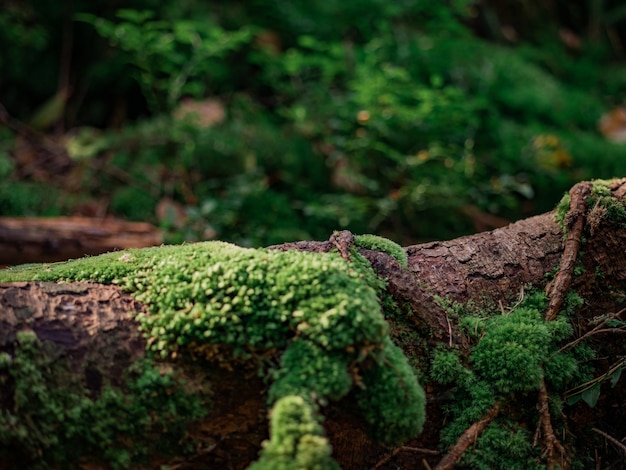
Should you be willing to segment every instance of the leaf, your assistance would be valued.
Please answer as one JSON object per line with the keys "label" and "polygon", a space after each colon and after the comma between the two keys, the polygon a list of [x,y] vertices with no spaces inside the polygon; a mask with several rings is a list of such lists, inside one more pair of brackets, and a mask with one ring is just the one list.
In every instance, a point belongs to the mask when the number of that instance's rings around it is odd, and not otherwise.
{"label": "leaf", "polygon": [[614,388],[619,380],[623,369],[623,367],[619,367],[610,377],[611,377],[611,387]]}
{"label": "leaf", "polygon": [[116,16],[121,19],[128,21],[132,23],[140,24],[153,17],[154,17],[154,12],[147,10],[120,9],[116,12]]}
{"label": "leaf", "polygon": [[586,390],[581,394],[581,398],[591,407],[593,408],[596,404],[600,396],[601,386],[599,382],[591,388]]}
{"label": "leaf", "polygon": [[582,398],[582,394],[577,394],[567,397],[566,401],[569,406],[573,405],[578,402]]}

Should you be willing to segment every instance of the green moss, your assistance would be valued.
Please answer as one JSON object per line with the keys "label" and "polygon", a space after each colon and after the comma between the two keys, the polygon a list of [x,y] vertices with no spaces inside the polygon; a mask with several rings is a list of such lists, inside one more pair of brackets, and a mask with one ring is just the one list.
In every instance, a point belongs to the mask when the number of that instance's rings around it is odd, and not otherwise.
{"label": "green moss", "polygon": [[571,202],[571,197],[569,193],[565,193],[557,205],[555,211],[555,220],[561,229],[561,231],[565,234],[567,233],[568,229],[565,224],[565,220],[570,208]]}
{"label": "green moss", "polygon": [[[623,200],[620,200],[614,197],[611,192],[611,186],[616,180],[603,180],[599,179],[593,181],[591,193],[587,201],[587,224],[590,229],[592,234],[602,221],[607,220],[620,225],[626,224],[626,207]],[[569,193],[566,193],[558,204],[555,210],[555,219],[564,234],[567,234],[568,229],[565,224],[565,220],[569,211],[571,202],[571,197]]]}
{"label": "green moss", "polygon": [[371,250],[384,252],[396,259],[403,268],[407,268],[408,264],[408,255],[402,247],[396,243],[386,238],[370,234],[355,235],[355,244],[359,247],[369,249]]}
{"label": "green moss", "polygon": [[327,440],[323,435],[323,430],[316,415],[315,407],[301,397],[297,396],[287,396],[278,400],[271,413],[270,420],[270,431],[271,439],[264,442],[259,460],[250,466],[248,470],[328,470],[339,469],[338,465],[332,458],[331,453],[332,449]]}
{"label": "green moss", "polygon": [[542,362],[547,357],[548,347],[551,340],[551,331],[538,310],[524,308],[518,308],[506,316],[494,317],[486,321],[485,334],[472,351],[471,361],[477,373],[488,379],[498,393],[505,395],[518,391],[529,391],[538,388],[543,375]]}
{"label": "green moss", "polygon": [[105,386],[95,399],[69,372],[65,362],[48,353],[33,332],[19,332],[14,354],[3,353],[0,363],[0,400],[5,405],[0,416],[0,458],[11,468],[78,468],[78,462],[108,465],[113,468],[126,468],[146,463],[149,457],[184,453],[190,442],[184,438],[186,428],[191,421],[203,417],[208,411],[207,399],[196,392],[186,393],[183,382],[172,373],[162,372],[150,361],[137,363],[127,371],[124,388]]}
{"label": "green moss", "polygon": [[591,224],[599,225],[601,220],[607,220],[617,224],[622,224],[626,223],[626,208],[623,201],[616,198],[612,195],[610,187],[614,182],[614,180],[594,180],[592,184],[592,194],[588,201],[589,213],[588,217]]}
{"label": "green moss", "polygon": [[[474,344],[466,358],[457,351],[440,346],[433,354],[430,375],[433,381],[447,387],[452,399],[445,409],[451,419],[441,433],[442,451],[454,444],[466,429],[485,415],[498,400],[505,404],[525,401],[536,402],[536,393],[543,378],[551,394],[551,403],[558,405],[553,412],[558,417],[559,395],[590,376],[589,356],[590,348],[584,343],[560,352],[561,347],[572,339],[573,328],[567,319],[582,300],[573,294],[562,312],[555,321],[546,322],[543,316],[548,300],[545,294],[537,290],[528,290],[522,301],[509,311],[482,313],[460,313],[460,327]],[[537,452],[532,447],[532,438],[517,425],[512,425],[506,420],[514,419],[531,429],[536,425],[537,415],[532,412],[513,417],[502,412],[471,448],[464,453],[462,464],[472,468],[536,468]],[[552,422],[558,424],[558,419]]]}
{"label": "green moss", "polygon": [[470,468],[478,470],[536,470],[543,469],[546,467],[539,463],[539,447],[533,448],[531,435],[528,430],[522,428],[515,424],[503,422],[490,424],[479,437],[472,449],[464,453],[461,464]]}
{"label": "green moss", "polygon": [[226,361],[233,357],[250,358],[265,354],[282,355],[280,362],[269,374],[274,380],[269,393],[270,404],[279,402],[283,397],[297,395],[312,405],[342,398],[357,386],[357,377],[362,375],[365,388],[357,392],[362,411],[374,436],[384,441],[399,442],[413,437],[421,430],[425,415],[425,399],[414,373],[401,350],[392,344],[379,300],[384,284],[376,275],[367,261],[354,250],[349,264],[336,253],[325,254],[246,249],[220,242],[207,242],[197,244],[126,251],[50,265],[12,269],[0,273],[0,281],[31,280],[92,280],[120,285],[148,306],[149,312],[136,315],[151,352],[162,358],[172,358],[189,353]]}
{"label": "green moss", "polygon": [[424,407],[426,401],[424,391],[420,386],[402,350],[393,344],[390,339],[386,338],[383,352],[372,367],[363,371],[363,389],[357,389],[356,396],[357,402],[363,416],[370,427],[370,433],[376,440],[391,444],[398,444],[406,440],[408,436],[415,436],[421,432],[425,419]]}

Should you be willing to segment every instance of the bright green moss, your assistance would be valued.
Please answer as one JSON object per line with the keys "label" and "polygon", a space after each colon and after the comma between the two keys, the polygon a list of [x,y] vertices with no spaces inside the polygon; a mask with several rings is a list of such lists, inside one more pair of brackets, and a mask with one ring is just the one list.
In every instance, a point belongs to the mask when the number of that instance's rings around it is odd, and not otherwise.
{"label": "bright green moss", "polygon": [[283,397],[297,395],[311,404],[340,399],[356,387],[354,377],[362,375],[365,389],[358,392],[361,409],[375,436],[383,441],[400,442],[415,436],[423,427],[425,402],[424,394],[402,351],[390,342],[389,330],[378,300],[384,286],[365,259],[354,251],[349,264],[336,253],[325,254],[246,249],[220,242],[207,242],[198,244],[125,251],[35,268],[13,269],[0,274],[0,281],[21,280],[92,280],[120,285],[149,307],[149,312],[136,315],[151,352],[163,359],[189,353],[225,360],[224,354],[246,358],[266,353],[282,354],[280,364],[269,373],[274,380],[269,393],[269,403],[279,403]]}
{"label": "bright green moss", "polygon": [[298,395],[313,400],[313,396],[324,405],[329,400],[338,400],[347,394],[352,388],[352,379],[348,370],[350,363],[354,358],[351,354],[341,351],[329,353],[320,346],[305,340],[291,342],[281,358],[280,368],[276,370],[273,377],[274,381],[269,392],[269,400],[271,404],[281,397],[292,395]]}
{"label": "bright green moss", "polygon": [[66,363],[47,351],[31,331],[19,332],[15,352],[11,355],[3,352],[0,364],[0,401],[5,404],[11,403],[0,412],[0,460],[9,468],[78,468],[79,461],[119,468],[136,467],[147,462],[150,457],[183,453],[193,448],[185,437],[185,431],[190,422],[208,413],[207,394],[185,392],[184,383],[171,372],[162,372],[150,361],[136,363],[127,371],[124,388],[105,386],[94,399],[69,370]]}
{"label": "bright green moss", "polygon": [[565,234],[568,230],[565,224],[565,219],[569,211],[571,203],[571,197],[569,193],[565,193],[557,205],[554,213],[555,219],[561,230]]}
{"label": "bright green moss", "polygon": [[369,249],[371,250],[384,252],[396,259],[403,268],[407,268],[408,264],[408,255],[402,247],[396,243],[386,238],[370,234],[355,235],[355,244],[359,247]]}
{"label": "bright green moss", "polygon": [[319,422],[320,418],[316,414],[315,407],[299,396],[286,396],[277,401],[270,415],[270,440],[264,442],[259,460],[250,466],[248,470],[339,470],[338,464],[331,458],[331,447],[323,434],[323,430]]}

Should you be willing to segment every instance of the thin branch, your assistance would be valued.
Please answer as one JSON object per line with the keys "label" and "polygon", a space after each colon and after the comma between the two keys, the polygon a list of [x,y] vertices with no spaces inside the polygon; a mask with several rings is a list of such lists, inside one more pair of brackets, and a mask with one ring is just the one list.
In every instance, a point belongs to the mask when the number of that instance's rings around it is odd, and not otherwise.
{"label": "thin branch", "polygon": [[592,430],[593,431],[603,436],[604,437],[619,448],[623,455],[626,456],[626,445],[625,445],[621,442],[615,438],[604,432],[594,427]]}
{"label": "thin branch", "polygon": [[567,344],[562,347],[548,358],[548,362],[552,357],[562,352],[575,346],[587,338],[596,334],[605,333],[625,333],[626,330],[619,328],[604,328],[609,321],[619,317],[626,312],[626,308],[625,308],[616,313],[609,314],[604,320],[591,330],[586,333],[578,338]]}

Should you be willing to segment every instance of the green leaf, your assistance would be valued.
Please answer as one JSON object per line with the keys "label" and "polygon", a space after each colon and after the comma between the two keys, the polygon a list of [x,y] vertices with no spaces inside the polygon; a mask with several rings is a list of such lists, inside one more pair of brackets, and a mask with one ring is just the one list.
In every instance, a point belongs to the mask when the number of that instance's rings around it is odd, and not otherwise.
{"label": "green leaf", "polygon": [[623,367],[619,367],[610,377],[611,377],[611,387],[614,388],[619,380],[623,369]]}
{"label": "green leaf", "polygon": [[577,394],[567,397],[566,401],[569,406],[573,405],[578,402],[582,398],[582,394]]}
{"label": "green leaf", "polygon": [[600,396],[601,387],[600,383],[598,383],[589,389],[584,391],[581,395],[581,397],[589,406],[593,408],[596,404]]}
{"label": "green leaf", "polygon": [[121,9],[116,12],[116,16],[119,18],[133,23],[140,24],[153,17],[155,12],[148,10]]}

